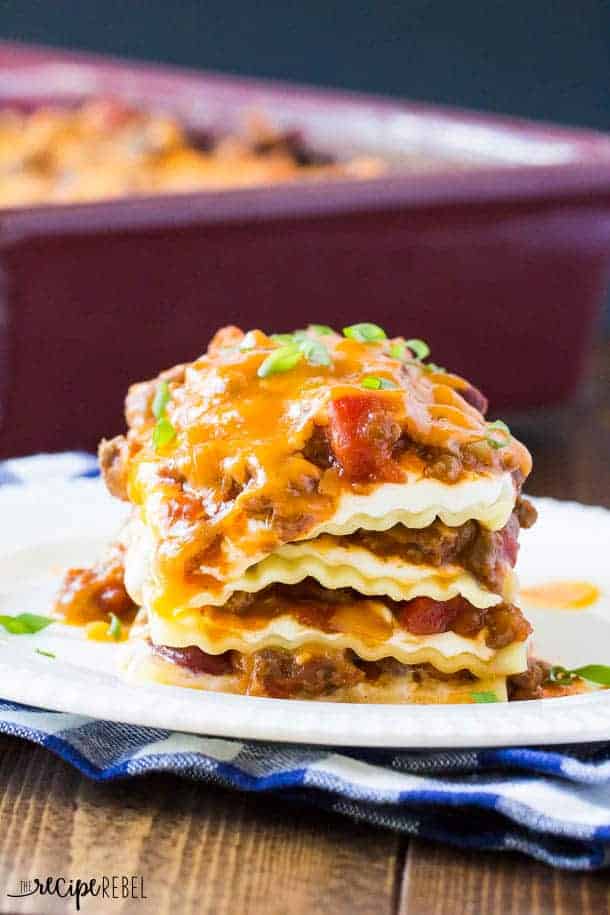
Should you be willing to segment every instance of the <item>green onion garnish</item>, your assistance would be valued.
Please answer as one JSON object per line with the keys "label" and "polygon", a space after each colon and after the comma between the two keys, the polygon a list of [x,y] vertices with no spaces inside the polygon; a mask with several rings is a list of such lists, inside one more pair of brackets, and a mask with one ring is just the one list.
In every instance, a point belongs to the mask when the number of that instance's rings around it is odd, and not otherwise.
{"label": "green onion garnish", "polygon": [[497,429],[502,431],[508,435],[510,435],[510,430],[506,423],[501,420],[496,420],[493,422],[487,423],[487,428],[491,430]]}
{"label": "green onion garnish", "polygon": [[0,625],[8,632],[15,635],[28,634],[34,634],[42,630],[55,621],[51,618],[39,615],[28,613],[23,613],[15,616],[5,615],[0,615]]}
{"label": "green onion garnish", "polygon": [[270,339],[279,344],[283,345],[287,345],[292,344],[295,340],[295,336],[291,333],[275,333],[270,335]]}
{"label": "green onion garnish", "polygon": [[266,378],[274,374],[287,372],[296,366],[303,359],[303,354],[298,345],[294,342],[284,346],[281,346],[270,354],[260,365],[257,372],[258,377],[262,378]]}
{"label": "green onion garnish", "polygon": [[171,397],[171,395],[167,381],[162,380],[157,387],[152,407],[152,411],[154,416],[157,420],[161,418],[165,415],[166,407]]}
{"label": "green onion garnish", "polygon": [[[425,341],[417,339],[411,339],[404,342],[397,342],[391,345],[389,352],[390,357],[413,364],[420,364],[422,369],[427,372],[432,373],[438,372],[445,373],[447,369],[432,362],[426,363],[422,362],[430,353],[430,348]],[[408,352],[413,353],[414,359],[408,358]]]}
{"label": "green onion garnish", "polygon": [[175,429],[171,422],[166,418],[166,407],[171,398],[171,393],[167,381],[162,380],[157,387],[152,407],[153,413],[157,421],[153,430],[153,444],[156,450],[163,446],[173,439],[176,433]]}
{"label": "green onion garnish", "polygon": [[163,417],[158,420],[153,431],[153,444],[156,450],[168,444],[176,435],[176,430],[170,421],[167,418]]}
{"label": "green onion garnish", "polygon": [[112,638],[117,641],[121,640],[122,630],[122,625],[120,620],[114,613],[110,613],[110,622],[108,627],[107,634]]}
{"label": "green onion garnish", "polygon": [[425,341],[418,339],[410,339],[405,341],[405,345],[415,356],[418,361],[425,359],[430,353],[430,348]]}
{"label": "green onion garnish", "polygon": [[39,655],[53,659],[55,659],[56,655],[52,652],[37,648],[36,647],[35,652]]}
{"label": "green onion garnish", "polygon": [[304,330],[297,330],[290,334],[271,334],[271,339],[282,345],[268,356],[259,367],[257,374],[259,378],[265,378],[271,375],[288,371],[295,367],[301,360],[304,355],[309,364],[319,366],[331,366],[331,358],[327,348],[323,343],[312,337]]}
{"label": "green onion garnish", "polygon": [[497,420],[487,424],[487,429],[490,431],[497,431],[503,434],[504,438],[500,439],[500,440],[492,435],[488,435],[486,439],[489,445],[495,450],[503,448],[508,445],[510,436],[510,429],[502,420]]}
{"label": "green onion garnish", "polygon": [[319,341],[309,338],[305,338],[299,342],[299,348],[310,364],[314,365],[331,366],[331,358],[326,346]]}
{"label": "green onion garnish", "polygon": [[487,442],[493,450],[499,450],[507,446],[508,443],[505,441],[499,441],[491,437],[487,437]]}
{"label": "green onion garnish", "polygon": [[308,329],[321,336],[331,335],[335,332],[329,326],[321,324],[309,324]]}
{"label": "green onion garnish", "polygon": [[288,345],[301,342],[303,340],[308,338],[308,330],[304,329],[298,329],[294,331],[283,333],[274,333],[270,335],[270,339],[279,344],[284,345]]}
{"label": "green onion garnish", "polygon": [[374,390],[379,390],[396,389],[397,385],[391,380],[375,376],[366,376],[361,383],[363,388]]}
{"label": "green onion garnish", "polygon": [[377,325],[365,322],[349,326],[343,329],[344,336],[348,338],[359,342],[366,343],[378,342],[387,339],[385,331]]}
{"label": "green onion garnish", "polygon": [[575,679],[580,678],[599,685],[610,686],[610,666],[596,664],[592,664],[573,669],[567,669],[559,665],[552,667],[549,673],[548,681],[552,683],[563,686],[571,684]]}
{"label": "green onion garnish", "polygon": [[474,692],[470,694],[473,702],[478,703],[495,703],[499,701],[497,695],[492,691],[484,691],[482,692]]}

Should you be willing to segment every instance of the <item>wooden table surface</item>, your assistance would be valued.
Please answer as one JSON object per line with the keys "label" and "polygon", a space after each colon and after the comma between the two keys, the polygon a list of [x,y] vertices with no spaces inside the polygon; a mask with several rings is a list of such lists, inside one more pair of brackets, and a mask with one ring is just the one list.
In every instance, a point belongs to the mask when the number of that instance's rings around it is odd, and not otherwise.
{"label": "wooden table surface", "polygon": [[[257,797],[159,775],[112,785],[92,784],[49,753],[17,739],[0,738],[0,912],[75,912],[74,902],[34,896],[20,901],[6,897],[25,879],[46,875],[70,877],[133,874],[143,877],[146,901],[82,901],[82,912],[205,913],[211,915],[298,915],[302,913],[436,915],[603,915],[610,911],[610,876],[607,872],[590,875],[559,872],[512,854],[462,852],[351,822],[341,817],[293,805],[279,798]],[[578,404],[513,426],[531,446],[536,466],[528,488],[529,493],[610,505],[610,347],[600,345],[591,369],[591,380]]]}

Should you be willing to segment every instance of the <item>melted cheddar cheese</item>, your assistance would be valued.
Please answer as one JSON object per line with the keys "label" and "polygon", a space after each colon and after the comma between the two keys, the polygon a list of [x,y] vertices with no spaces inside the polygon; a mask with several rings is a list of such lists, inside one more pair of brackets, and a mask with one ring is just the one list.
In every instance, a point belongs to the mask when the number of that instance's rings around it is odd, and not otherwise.
{"label": "melted cheddar cheese", "polygon": [[[323,532],[343,534],[361,527],[383,531],[397,522],[423,528],[438,516],[451,525],[473,517],[494,530],[506,523],[517,497],[514,479],[523,480],[531,468],[529,453],[507,431],[498,435],[470,402],[470,385],[459,377],[427,367],[413,358],[401,340],[365,342],[310,330],[306,339],[324,349],[326,365],[300,354],[287,369],[264,375],[261,370],[284,344],[256,330],[245,335],[231,327],[219,332],[205,355],[169,376],[165,419],[173,433],[162,445],[154,441],[155,419],[149,407],[156,386],[136,386],[127,412],[133,422],[128,438],[128,494],[146,531],[145,597],[161,615],[197,602],[203,594],[220,603],[227,586],[287,543],[310,539]],[[142,572],[131,574],[130,563],[142,563],[142,548],[128,552],[127,581],[142,580]],[[364,382],[372,378],[382,389],[371,391]],[[133,402],[145,403],[148,396],[148,407],[135,409]],[[396,357],[396,344],[406,355]]]}

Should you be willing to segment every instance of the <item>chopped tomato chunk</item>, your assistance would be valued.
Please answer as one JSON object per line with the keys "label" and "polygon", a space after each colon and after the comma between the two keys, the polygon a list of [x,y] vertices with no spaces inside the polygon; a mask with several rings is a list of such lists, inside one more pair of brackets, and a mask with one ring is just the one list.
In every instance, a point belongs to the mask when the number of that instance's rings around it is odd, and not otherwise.
{"label": "chopped tomato chunk", "polygon": [[418,597],[404,603],[399,613],[400,622],[410,632],[416,635],[428,635],[441,633],[450,629],[453,622],[460,613],[468,611],[471,606],[464,598],[458,597],[442,602],[426,597]]}
{"label": "chopped tomato chunk", "polygon": [[167,660],[184,667],[196,674],[203,673],[218,676],[229,674],[232,670],[231,652],[229,651],[216,655],[209,654],[204,652],[196,646],[191,646],[180,648],[165,646],[153,646],[154,653]]}
{"label": "chopped tomato chunk", "polygon": [[345,475],[352,482],[401,481],[405,475],[392,456],[393,449],[401,435],[401,428],[387,402],[380,396],[355,393],[332,400],[329,410],[329,433],[331,448]]}

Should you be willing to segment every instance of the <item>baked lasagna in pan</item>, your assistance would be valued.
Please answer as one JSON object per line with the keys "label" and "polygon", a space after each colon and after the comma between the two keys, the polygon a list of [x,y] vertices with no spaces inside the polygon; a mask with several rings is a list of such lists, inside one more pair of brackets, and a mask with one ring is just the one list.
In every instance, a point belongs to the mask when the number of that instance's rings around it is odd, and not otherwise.
{"label": "baked lasagna in pan", "polygon": [[366,178],[376,176],[385,169],[377,158],[359,157],[339,161],[310,147],[297,132],[276,130],[262,115],[253,113],[244,119],[243,128],[221,137],[209,132],[196,135],[171,115],[144,111],[118,99],[92,98],[75,107],[43,106],[30,112],[8,107],[0,112],[0,208],[103,200],[128,195],[148,195],[273,185],[301,179],[323,179],[341,177]]}
{"label": "baked lasagna in pan", "polygon": [[527,662],[530,627],[518,607],[515,572],[519,531],[535,521],[535,510],[520,494],[531,467],[530,455],[501,421],[487,422],[485,397],[468,382],[427,360],[429,349],[422,340],[388,339],[381,328],[364,322],[344,329],[342,335],[318,324],[286,335],[226,328],[217,333],[204,356],[131,388],[126,401],[127,434],[100,444],[101,469],[110,492],[134,507],[117,543],[97,568],[68,572],[56,608],[69,621],[94,619],[101,611],[131,630],[121,650],[128,679],[259,696],[355,702],[450,703],[504,700],[540,696],[541,671]]}

